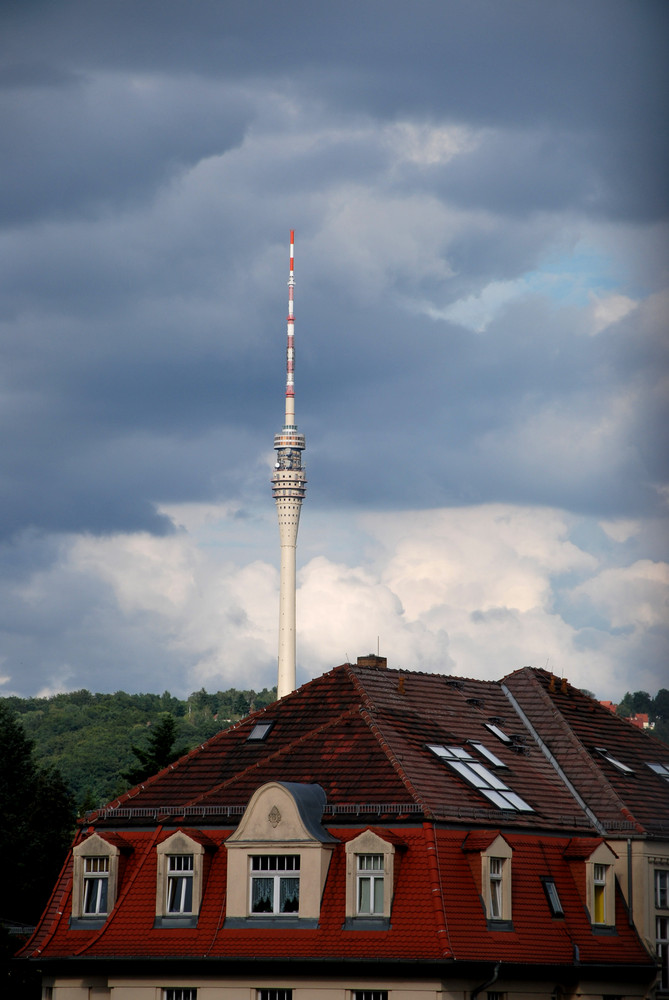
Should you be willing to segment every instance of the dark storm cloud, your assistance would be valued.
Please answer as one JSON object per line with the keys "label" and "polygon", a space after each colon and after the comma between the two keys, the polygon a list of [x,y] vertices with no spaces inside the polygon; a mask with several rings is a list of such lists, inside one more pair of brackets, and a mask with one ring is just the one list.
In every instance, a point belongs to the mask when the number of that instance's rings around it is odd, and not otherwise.
{"label": "dark storm cloud", "polygon": [[[5,159],[0,214],[5,221],[1,343],[6,421],[2,526],[6,534],[28,526],[67,531],[166,530],[155,503],[242,495],[256,488],[256,466],[281,418],[285,248],[276,239],[298,220],[298,419],[307,421],[316,501],[416,505],[491,499],[561,503],[573,509],[635,512],[648,506],[648,487],[638,482],[659,472],[655,447],[639,448],[652,417],[639,417],[611,440],[614,454],[582,466],[563,457],[543,476],[541,450],[517,443],[539,414],[549,428],[569,408],[595,421],[636,372],[616,360],[626,348],[561,327],[578,317],[565,312],[554,330],[550,304],[508,311],[481,335],[415,309],[415,301],[430,300],[437,309],[538,267],[561,217],[647,222],[663,212],[661,128],[665,4],[496,2],[292,4],[198,2],[8,3],[2,11],[5,64],[0,86],[3,133],[12,137]],[[388,246],[382,224],[385,208],[404,199],[432,200],[448,210],[434,271],[422,271],[418,258],[375,265]],[[397,157],[403,138],[391,131],[398,119],[426,129],[461,125],[473,136],[471,147],[444,162]],[[379,235],[349,260],[345,241],[329,245],[328,221],[362,189],[378,198],[378,208],[361,196],[353,222],[378,214]],[[403,241],[413,216],[409,207],[393,240]],[[397,476],[398,456],[413,469],[410,476]]]}

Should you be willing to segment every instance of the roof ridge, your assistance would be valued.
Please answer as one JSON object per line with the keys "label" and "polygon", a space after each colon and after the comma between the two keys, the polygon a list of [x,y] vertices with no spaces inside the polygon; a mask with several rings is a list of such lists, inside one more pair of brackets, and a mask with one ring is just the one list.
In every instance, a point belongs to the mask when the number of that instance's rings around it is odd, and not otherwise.
{"label": "roof ridge", "polygon": [[433,816],[432,810],[427,805],[414,786],[388,740],[383,732],[382,728],[369,710],[361,708],[360,713],[367,723],[372,733],[408,792],[416,803],[422,807],[425,816]]}

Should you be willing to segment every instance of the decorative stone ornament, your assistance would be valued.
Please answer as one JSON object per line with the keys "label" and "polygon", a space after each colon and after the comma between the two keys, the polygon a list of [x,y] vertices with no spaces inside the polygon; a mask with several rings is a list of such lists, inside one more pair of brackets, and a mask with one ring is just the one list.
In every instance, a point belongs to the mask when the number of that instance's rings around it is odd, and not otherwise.
{"label": "decorative stone ornament", "polygon": [[268,815],[268,819],[273,828],[277,827],[281,821],[282,818],[281,813],[275,803],[270,811]]}

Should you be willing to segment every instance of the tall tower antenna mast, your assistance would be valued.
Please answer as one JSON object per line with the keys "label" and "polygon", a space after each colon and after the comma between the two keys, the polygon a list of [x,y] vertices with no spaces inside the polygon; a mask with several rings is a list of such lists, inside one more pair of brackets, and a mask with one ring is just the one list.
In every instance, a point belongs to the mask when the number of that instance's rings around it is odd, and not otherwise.
{"label": "tall tower antenna mast", "polygon": [[276,463],[272,479],[272,488],[278,514],[281,552],[277,698],[284,697],[296,688],[296,547],[301,507],[306,491],[306,476],[300,456],[305,447],[305,436],[298,433],[295,418],[294,373],[294,230],[290,230],[290,259],[288,284],[287,351],[285,403],[285,420],[283,430],[275,436]]}

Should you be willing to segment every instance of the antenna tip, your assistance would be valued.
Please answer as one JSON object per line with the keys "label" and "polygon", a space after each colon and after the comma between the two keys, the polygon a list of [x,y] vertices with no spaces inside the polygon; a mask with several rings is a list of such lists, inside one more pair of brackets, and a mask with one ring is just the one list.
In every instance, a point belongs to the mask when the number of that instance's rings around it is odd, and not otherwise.
{"label": "antenna tip", "polygon": [[291,229],[290,232],[290,239],[291,243],[294,242],[294,230]]}

